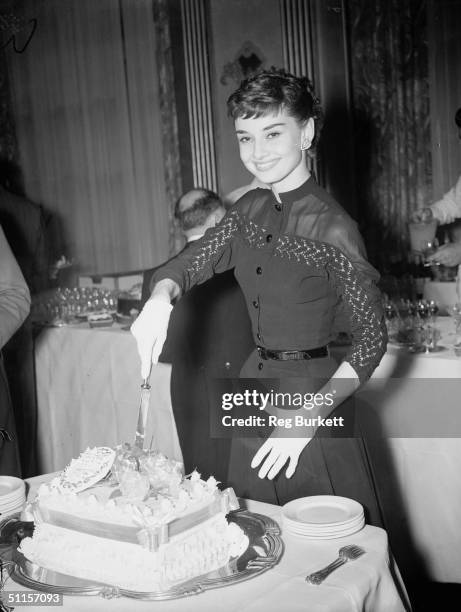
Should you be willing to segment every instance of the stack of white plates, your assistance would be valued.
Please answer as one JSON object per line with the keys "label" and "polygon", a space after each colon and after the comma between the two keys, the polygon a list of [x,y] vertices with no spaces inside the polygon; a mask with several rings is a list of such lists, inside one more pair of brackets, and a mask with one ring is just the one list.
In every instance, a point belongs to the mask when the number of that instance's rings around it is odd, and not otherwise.
{"label": "stack of white plates", "polygon": [[10,476],[0,476],[0,520],[15,513],[21,512],[26,499],[26,493],[24,481],[18,478]]}
{"label": "stack of white plates", "polygon": [[323,495],[325,496],[312,496],[294,500],[284,505],[282,509],[284,532],[311,539],[333,539],[348,536],[362,529],[365,524],[363,508],[358,502],[344,497]]}

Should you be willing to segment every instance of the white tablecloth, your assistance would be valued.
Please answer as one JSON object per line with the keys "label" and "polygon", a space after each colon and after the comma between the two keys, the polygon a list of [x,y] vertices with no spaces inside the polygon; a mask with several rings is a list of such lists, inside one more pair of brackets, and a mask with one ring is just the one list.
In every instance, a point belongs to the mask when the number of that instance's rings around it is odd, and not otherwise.
{"label": "white tablecloth", "polygon": [[[367,526],[362,531],[347,538],[322,541],[304,540],[288,535],[283,537],[285,548],[283,555],[278,565],[256,578],[220,589],[211,590],[196,596],[161,602],[144,602],[124,598],[107,600],[97,597],[65,596],[63,609],[67,612],[110,612],[158,609],[165,612],[213,612],[220,610],[224,612],[302,612],[403,612],[407,607],[401,602],[406,600],[406,593],[395,564],[390,567],[387,535],[383,529]],[[360,545],[366,550],[366,554],[354,562],[350,562],[336,571],[320,586],[309,585],[304,579],[306,575],[325,566],[335,558],[340,547],[351,542]],[[249,510],[272,517],[281,525],[280,507],[248,500],[243,502]],[[4,590],[26,590],[10,580]],[[44,481],[42,477],[28,480],[32,486],[30,498],[39,482]],[[43,608],[27,607],[38,612]]]}
{"label": "white tablecloth", "polygon": [[429,354],[410,354],[407,349],[389,345],[388,350],[369,383],[363,388],[357,397],[365,401],[371,430],[377,425],[378,429],[366,443],[385,513],[385,525],[390,535],[394,552],[402,567],[418,563],[429,579],[442,582],[461,582],[461,534],[459,526],[461,515],[461,479],[459,473],[461,462],[461,358],[455,356],[452,346],[454,325],[452,318],[439,317],[437,323],[442,333],[442,343],[447,350]]}

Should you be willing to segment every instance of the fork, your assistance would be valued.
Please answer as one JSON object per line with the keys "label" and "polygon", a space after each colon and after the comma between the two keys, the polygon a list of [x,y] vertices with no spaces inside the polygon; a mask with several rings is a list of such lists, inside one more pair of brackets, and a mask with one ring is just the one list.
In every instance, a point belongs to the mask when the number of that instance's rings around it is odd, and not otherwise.
{"label": "fork", "polygon": [[365,553],[365,550],[358,546],[354,545],[348,545],[339,549],[339,555],[337,559],[324,568],[309,575],[304,579],[311,584],[319,585],[336,569],[348,562],[357,559]]}

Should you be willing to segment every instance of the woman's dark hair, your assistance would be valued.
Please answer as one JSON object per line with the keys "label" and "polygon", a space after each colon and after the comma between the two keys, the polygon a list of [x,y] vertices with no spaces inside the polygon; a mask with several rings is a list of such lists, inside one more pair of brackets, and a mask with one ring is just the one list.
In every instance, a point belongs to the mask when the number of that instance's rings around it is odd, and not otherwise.
{"label": "woman's dark hair", "polygon": [[458,108],[455,114],[455,122],[457,126],[457,127],[461,129],[461,107],[459,108]]}
{"label": "woman's dark hair", "polygon": [[311,149],[315,149],[323,122],[323,114],[320,102],[316,95],[310,82],[306,77],[297,77],[281,69],[272,68],[257,73],[242,82],[239,87],[229,98],[227,102],[228,114],[232,119],[243,118],[254,118],[277,113],[283,109],[301,124],[313,117],[315,124],[315,135]]}

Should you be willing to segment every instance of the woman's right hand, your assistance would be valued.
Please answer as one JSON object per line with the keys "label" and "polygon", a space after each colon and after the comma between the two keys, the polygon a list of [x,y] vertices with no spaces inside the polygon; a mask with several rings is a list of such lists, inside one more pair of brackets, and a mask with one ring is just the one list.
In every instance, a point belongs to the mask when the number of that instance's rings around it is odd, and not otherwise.
{"label": "woman's right hand", "polygon": [[152,296],[147,302],[139,315],[130,328],[131,332],[136,339],[138,352],[141,360],[141,378],[147,379],[150,373],[152,364],[156,364],[163,347],[167,334],[169,319],[171,314],[172,308],[168,294],[163,294],[154,290]]}

